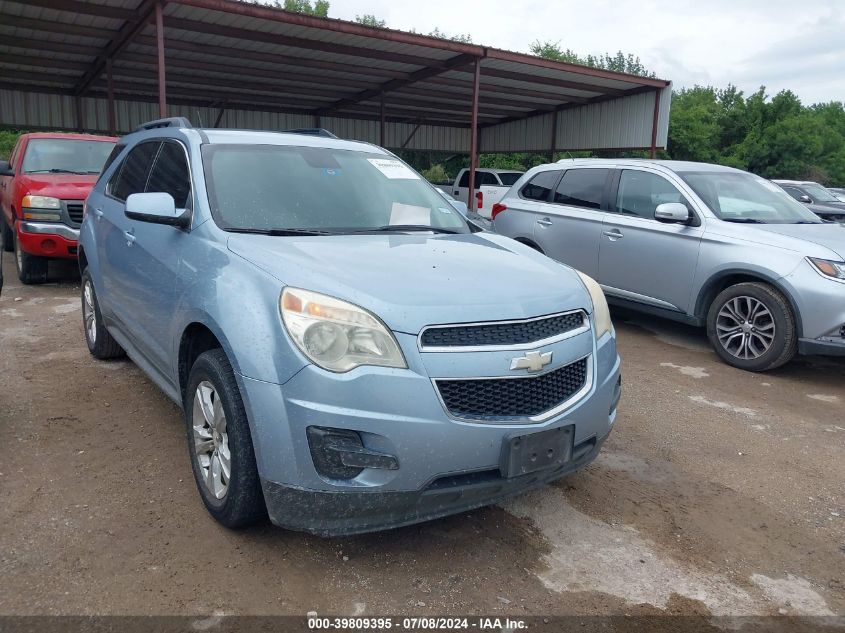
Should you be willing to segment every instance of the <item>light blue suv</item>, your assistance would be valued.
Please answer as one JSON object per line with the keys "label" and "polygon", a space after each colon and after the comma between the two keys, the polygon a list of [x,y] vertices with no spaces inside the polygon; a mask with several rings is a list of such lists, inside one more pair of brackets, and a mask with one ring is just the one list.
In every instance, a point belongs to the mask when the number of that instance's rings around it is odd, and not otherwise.
{"label": "light blue suv", "polygon": [[184,410],[191,463],[201,496],[210,513],[225,526],[241,526],[267,515],[280,526],[327,535],[356,533],[416,522],[488,504],[570,473],[593,460],[613,426],[621,385],[615,337],[604,296],[595,282],[515,241],[474,228],[420,176],[392,154],[370,144],[304,134],[195,129],[183,118],[150,123],[120,140],[87,202],[79,248],[85,337],[91,353],[101,360],[126,353]]}

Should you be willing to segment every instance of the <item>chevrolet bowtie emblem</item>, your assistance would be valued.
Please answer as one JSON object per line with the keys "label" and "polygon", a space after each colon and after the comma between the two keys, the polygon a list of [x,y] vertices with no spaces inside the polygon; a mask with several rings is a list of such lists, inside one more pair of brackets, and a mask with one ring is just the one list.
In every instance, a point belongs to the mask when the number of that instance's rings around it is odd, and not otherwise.
{"label": "chevrolet bowtie emblem", "polygon": [[552,362],[552,352],[541,353],[539,352],[528,352],[525,356],[512,359],[510,367],[510,370],[526,369],[530,372],[538,372],[545,366]]}

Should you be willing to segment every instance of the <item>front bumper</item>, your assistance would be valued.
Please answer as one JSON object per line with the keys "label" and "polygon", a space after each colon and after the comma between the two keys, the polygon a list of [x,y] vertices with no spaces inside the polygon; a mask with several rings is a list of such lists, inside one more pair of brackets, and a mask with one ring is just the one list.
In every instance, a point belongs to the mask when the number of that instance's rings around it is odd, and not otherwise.
{"label": "front bumper", "polygon": [[[283,386],[239,376],[250,422],[258,467],[271,520],[278,525],[321,534],[344,534],[392,527],[475,508],[568,474],[592,461],[615,421],[619,392],[619,360],[613,335],[604,335],[597,345],[590,331],[549,347],[562,362],[582,357],[586,346],[592,357],[592,381],[588,392],[568,408],[545,420],[528,423],[489,423],[457,420],[447,415],[429,376],[460,375],[494,375],[492,368],[515,355],[511,352],[441,355],[416,353],[416,337],[396,334],[410,367],[402,370],[363,366],[346,374],[333,374],[308,365]],[[316,471],[305,430],[312,426],[356,431],[366,449],[396,457],[399,469],[366,468],[351,480],[330,480]],[[573,458],[563,465],[516,478],[504,479],[499,472],[503,443],[509,436],[572,425],[573,429]],[[491,371],[479,370],[477,365],[490,363]],[[466,365],[476,363],[474,371]]]}
{"label": "front bumper", "polygon": [[365,492],[346,491],[340,492],[311,490],[262,481],[265,499],[271,521],[280,527],[325,536],[343,536],[404,526],[482,507],[544,485],[574,472],[586,466],[594,460],[607,436],[600,438],[594,438],[575,447],[572,460],[559,467],[512,478],[503,478],[493,473],[440,478],[421,491]]}
{"label": "front bumper", "polygon": [[32,255],[56,258],[75,258],[77,254],[77,247],[80,231],[64,224],[44,222],[20,221],[18,225],[17,238],[23,251]]}
{"label": "front bumper", "polygon": [[828,278],[815,270],[809,262],[803,261],[794,272],[780,280],[793,300],[794,306],[800,318],[801,334],[799,341],[799,353],[804,354],[833,355],[838,356],[845,355],[845,287],[845,283]]}

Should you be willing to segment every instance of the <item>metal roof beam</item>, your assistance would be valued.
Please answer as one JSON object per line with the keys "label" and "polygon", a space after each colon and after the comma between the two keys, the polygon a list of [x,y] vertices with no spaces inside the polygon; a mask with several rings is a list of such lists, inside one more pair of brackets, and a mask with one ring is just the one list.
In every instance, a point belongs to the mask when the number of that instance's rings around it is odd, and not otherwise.
{"label": "metal roof beam", "polygon": [[[158,0],[142,0],[135,13],[135,19],[126,21],[115,36],[99,54],[88,71],[80,79],[75,88],[75,94],[81,94],[86,91],[91,84],[102,75],[106,68],[107,60],[112,59],[122,51],[145,27],[154,14]],[[159,0],[162,2],[167,0]]]}
{"label": "metal roof beam", "polygon": [[[623,89],[606,87],[597,85],[537,75],[528,75],[522,73],[484,67],[484,76],[494,77],[522,82],[532,84],[538,84],[608,95],[620,95],[625,93]],[[459,68],[455,71],[462,72],[471,73],[471,69],[463,69]]]}
{"label": "metal roof beam", "polygon": [[35,39],[16,37],[11,39],[0,41],[1,45],[27,50],[56,52],[89,57],[93,57],[101,50],[95,46],[87,46],[62,42],[55,42],[43,39]]}
{"label": "metal roof beam", "polygon": [[70,24],[64,24],[60,22],[2,14],[2,25],[9,26],[37,31],[61,34],[66,35],[74,35],[102,40],[108,38],[109,31],[99,27],[95,27]]}
{"label": "metal roof beam", "polygon": [[106,18],[124,20],[132,20],[136,18],[135,10],[99,4],[94,4],[78,0],[11,0],[29,6],[35,6],[78,14],[89,15]]}
{"label": "metal roof beam", "polygon": [[[586,102],[589,98],[553,92],[547,92],[519,87],[517,90],[520,97],[534,98],[554,101],[559,102],[562,100],[579,102],[581,101]],[[467,96],[471,98],[473,85],[472,81],[466,81],[449,77],[436,76],[428,79],[419,83],[428,83],[460,88],[468,91]],[[487,94],[513,95],[515,90],[513,87],[496,84],[482,82],[480,89],[481,95]]]}
{"label": "metal roof beam", "polygon": [[360,103],[396,89],[407,86],[422,80],[433,77],[447,71],[457,69],[474,62],[480,58],[465,54],[460,54],[435,67],[427,67],[411,73],[403,78],[399,78],[386,82],[377,88],[370,89],[348,98],[339,100],[318,114],[324,114],[356,103]]}
{"label": "metal roof beam", "polygon": [[[393,92],[399,94],[423,96],[429,96],[433,98],[449,99],[455,101],[464,101],[472,98],[472,93],[456,92],[451,92],[424,87],[404,87]],[[504,93],[511,95],[511,99],[487,94],[482,90],[480,96],[480,103],[521,108],[525,108],[527,102],[521,89],[518,96],[511,93]],[[587,99],[579,97],[567,97],[563,95],[557,95],[543,94],[543,99],[553,101],[547,108],[552,109],[564,101],[576,103],[586,103]],[[498,95],[503,93],[492,93]]]}

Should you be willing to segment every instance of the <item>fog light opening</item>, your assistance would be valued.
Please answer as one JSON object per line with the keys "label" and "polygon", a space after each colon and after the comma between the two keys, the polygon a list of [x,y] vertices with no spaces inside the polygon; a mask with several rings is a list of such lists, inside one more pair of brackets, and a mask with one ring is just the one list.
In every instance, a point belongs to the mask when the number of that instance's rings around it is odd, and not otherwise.
{"label": "fog light opening", "polygon": [[378,469],[395,470],[399,468],[398,460],[395,456],[368,449],[364,446],[359,434],[351,430],[311,426],[306,431],[310,451],[315,468],[319,474],[330,479],[347,480],[355,478],[365,469]]}

